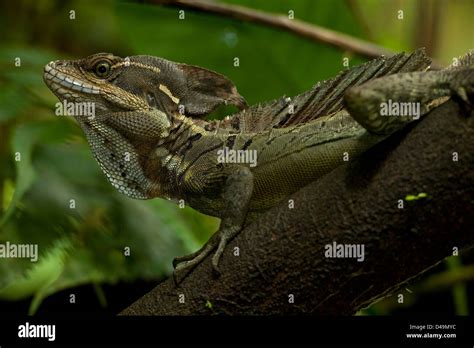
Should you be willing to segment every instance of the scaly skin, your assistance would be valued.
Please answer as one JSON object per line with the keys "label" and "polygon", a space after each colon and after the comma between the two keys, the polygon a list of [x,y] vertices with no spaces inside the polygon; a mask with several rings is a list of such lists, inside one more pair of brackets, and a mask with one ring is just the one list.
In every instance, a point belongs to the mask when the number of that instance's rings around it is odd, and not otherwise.
{"label": "scaly skin", "polygon": [[[473,94],[473,53],[461,59],[459,66],[439,71],[426,71],[429,61],[421,49],[411,55],[401,54],[388,59],[380,58],[341,73],[335,78],[317,85],[311,90],[292,99],[286,98],[246,109],[247,105],[230,80],[212,71],[148,56],[136,56],[123,59],[109,54],[97,54],[80,60],[51,62],[45,68],[44,79],[49,88],[62,100],[95,103],[97,112],[94,119],[76,116],[99,163],[110,182],[121,192],[133,198],[144,199],[159,197],[177,200],[183,199],[192,207],[206,214],[222,218],[219,229],[202,249],[190,255],[175,259],[175,270],[190,270],[217,248],[212,260],[213,267],[218,273],[218,263],[228,241],[256,216],[274,206],[302,187],[326,174],[344,162],[345,158],[353,158],[412,121],[413,117],[384,117],[380,115],[380,105],[390,99],[396,102],[419,102],[421,116],[454,94],[469,102],[468,97]],[[235,150],[257,151],[257,166],[243,163],[220,163],[217,152],[225,147]],[[217,107],[228,102],[244,110],[221,121],[207,121],[202,119]]]}

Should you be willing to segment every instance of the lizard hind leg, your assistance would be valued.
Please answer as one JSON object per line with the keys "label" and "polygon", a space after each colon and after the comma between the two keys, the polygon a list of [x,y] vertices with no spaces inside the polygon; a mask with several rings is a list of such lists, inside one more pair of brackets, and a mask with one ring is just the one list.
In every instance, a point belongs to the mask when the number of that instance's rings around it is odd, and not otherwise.
{"label": "lizard hind leg", "polygon": [[[435,100],[442,102],[450,96],[451,92],[445,80],[446,76],[443,71],[433,71],[431,72],[415,72],[395,74],[371,80],[359,86],[351,88],[346,92],[344,98],[346,108],[354,119],[367,130],[372,133],[383,135],[388,135],[402,128],[408,123],[418,119],[436,105]],[[443,101],[442,97],[446,97]]]}
{"label": "lizard hind leg", "polygon": [[402,128],[407,124],[427,114],[430,110],[444,102],[451,96],[455,95],[462,99],[465,103],[470,104],[474,93],[474,76],[473,55],[470,53],[461,59],[460,67],[450,67],[444,70],[436,71],[424,71],[395,74],[374,79],[346,91],[344,98],[346,108],[354,119],[368,131],[375,134],[388,135]]}

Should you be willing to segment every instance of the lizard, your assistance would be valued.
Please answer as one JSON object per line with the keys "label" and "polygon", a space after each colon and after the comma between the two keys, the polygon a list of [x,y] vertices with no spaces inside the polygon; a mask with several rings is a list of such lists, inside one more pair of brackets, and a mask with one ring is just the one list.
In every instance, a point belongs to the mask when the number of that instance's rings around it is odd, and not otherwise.
{"label": "lizard", "polygon": [[[291,98],[285,97],[249,107],[230,79],[218,73],[199,67],[170,61],[162,58],[143,55],[122,58],[109,53],[99,53],[82,59],[52,61],[44,67],[44,82],[59,99],[76,103],[93,102],[96,112],[93,118],[74,116],[84,132],[93,154],[108,180],[120,192],[134,199],[164,198],[176,201],[181,200],[198,211],[221,219],[218,230],[201,249],[191,254],[173,259],[174,275],[181,271],[188,273],[212,253],[212,268],[219,274],[219,261],[228,242],[261,214],[290,196],[299,189],[345,163],[343,154],[355,157],[452,97],[471,104],[474,91],[474,50],[470,52],[449,67],[436,71],[429,70],[430,59],[421,48],[410,54],[400,53],[390,57],[380,57],[358,66],[341,71],[336,77],[318,83],[308,91]],[[247,163],[230,163],[218,160],[218,151],[224,149],[257,152],[257,165],[252,166]],[[414,103],[420,107],[418,116],[407,114],[389,117],[381,115],[381,106],[387,102]],[[234,105],[240,110],[222,120],[206,120],[206,116],[223,104]]]}

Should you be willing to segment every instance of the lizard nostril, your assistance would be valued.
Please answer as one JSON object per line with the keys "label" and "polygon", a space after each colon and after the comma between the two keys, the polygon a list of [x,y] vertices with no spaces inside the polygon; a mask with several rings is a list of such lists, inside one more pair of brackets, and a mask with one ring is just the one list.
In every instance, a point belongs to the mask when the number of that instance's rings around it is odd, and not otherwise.
{"label": "lizard nostril", "polygon": [[61,67],[69,65],[66,63],[68,62],[62,61],[56,61],[54,62],[50,62],[54,65],[58,67]]}

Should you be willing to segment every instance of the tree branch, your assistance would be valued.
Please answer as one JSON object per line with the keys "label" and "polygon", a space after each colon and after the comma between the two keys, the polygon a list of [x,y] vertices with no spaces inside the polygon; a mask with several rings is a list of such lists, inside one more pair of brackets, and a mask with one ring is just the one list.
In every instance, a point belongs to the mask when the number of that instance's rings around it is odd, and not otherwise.
{"label": "tree branch", "polygon": [[[454,247],[465,249],[474,246],[474,113],[466,114],[455,101],[450,101],[431,112],[423,120],[382,142],[357,159],[342,166],[293,195],[295,209],[288,209],[287,201],[264,214],[260,219],[246,228],[228,245],[220,266],[223,273],[219,279],[214,278],[209,257],[199,266],[177,287],[168,279],[123,311],[122,315],[256,314],[286,314],[309,313],[340,315],[350,315],[414,277],[452,253]],[[366,257],[363,262],[348,258],[325,258],[325,244],[340,243],[364,244]],[[421,192],[427,193],[427,197],[412,201],[403,201],[404,209],[398,209],[398,200]],[[458,153],[459,161],[453,161],[453,152]],[[240,256],[234,256],[235,247],[239,248]],[[294,295],[294,303],[289,303],[289,295]],[[184,303],[180,303],[180,294],[184,294]]]}
{"label": "tree branch", "polygon": [[148,2],[156,4],[178,7],[184,9],[190,9],[223,16],[243,21],[266,25],[281,29],[316,42],[322,42],[369,58],[373,58],[381,55],[392,56],[394,52],[372,43],[355,38],[354,37],[295,19],[289,19],[288,16],[268,13],[242,6],[199,0],[148,0]]}

